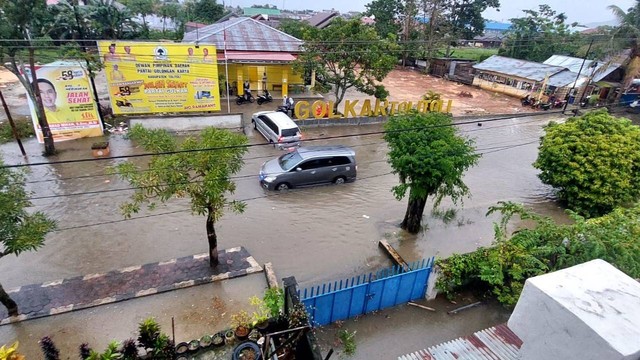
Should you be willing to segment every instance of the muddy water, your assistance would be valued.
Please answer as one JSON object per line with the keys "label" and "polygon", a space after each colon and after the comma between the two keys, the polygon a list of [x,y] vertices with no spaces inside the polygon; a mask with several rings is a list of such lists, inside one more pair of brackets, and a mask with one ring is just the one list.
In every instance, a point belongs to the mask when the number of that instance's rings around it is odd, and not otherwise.
{"label": "muddy water", "polygon": [[[496,216],[485,217],[488,207],[501,200],[521,202],[562,221],[567,220],[551,197],[551,189],[540,182],[531,163],[535,160],[538,140],[548,117],[530,117],[459,126],[460,131],[476,141],[477,149],[484,155],[477,166],[467,172],[465,179],[473,195],[457,211],[453,220],[446,222],[426,211],[425,223],[427,230],[417,236],[405,234],[396,227],[405,212],[406,200],[397,201],[389,190],[398,182],[385,159],[387,148],[380,135],[362,135],[339,139],[329,137],[380,131],[382,126],[315,128],[306,130],[306,138],[319,140],[307,144],[343,144],[355,147],[358,164],[358,181],[350,184],[303,189],[281,194],[265,192],[257,183],[257,173],[261,163],[282,153],[268,146],[251,146],[247,154],[245,166],[237,176],[237,191],[232,198],[247,201],[247,211],[241,215],[228,214],[218,223],[219,248],[245,246],[259,263],[272,262],[279,277],[294,275],[302,286],[359,274],[391,265],[377,247],[379,238],[387,237],[407,260],[470,251],[478,246],[491,244]],[[0,266],[1,281],[6,288],[84,274],[103,272],[118,268],[206,252],[204,217],[191,215],[187,200],[176,199],[152,212],[145,211],[135,216],[150,216],[124,222],[118,206],[130,196],[131,191],[114,191],[130,186],[114,177],[105,175],[105,167],[115,164],[113,160],[32,167],[29,180],[34,197],[58,196],[33,200],[35,207],[58,219],[60,230],[48,236],[46,246],[36,252],[1,259]],[[90,146],[96,139],[57,144],[60,153],[54,160],[86,158],[91,156]],[[109,139],[113,156],[140,153],[129,141],[118,135]],[[23,162],[14,143],[0,147],[7,164]],[[40,145],[29,140],[26,145],[32,163],[46,160],[38,156]],[[17,334],[3,326],[0,330],[0,342],[8,342]],[[251,129],[246,129],[251,142],[257,145],[265,140]],[[86,311],[64,315],[80,323]],[[147,311],[164,310],[152,300]],[[103,331],[99,325],[83,330],[90,333]],[[454,206],[446,200],[440,207],[446,210]],[[59,196],[83,192],[98,192],[77,196]],[[203,327],[203,323],[193,318],[194,326]],[[15,328],[31,327],[28,322]]]}

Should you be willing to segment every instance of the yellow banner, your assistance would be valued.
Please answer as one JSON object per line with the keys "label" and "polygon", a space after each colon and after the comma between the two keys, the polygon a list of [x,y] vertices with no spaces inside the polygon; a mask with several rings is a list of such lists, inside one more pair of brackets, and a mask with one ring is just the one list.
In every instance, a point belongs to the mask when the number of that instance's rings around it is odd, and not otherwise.
{"label": "yellow banner", "polygon": [[197,45],[190,44],[113,41],[98,41],[98,47],[105,66],[105,72],[110,92],[111,103],[114,114],[134,114],[184,112],[219,111],[220,105],[216,48],[212,45]]}
{"label": "yellow banner", "polygon": [[[36,67],[37,82],[41,96],[45,114],[55,142],[70,140],[86,137],[95,137],[103,135],[103,130],[86,73],[79,63],[60,61]],[[34,104],[29,100],[30,110],[37,138],[40,143],[44,142],[42,132],[38,123]],[[30,79],[32,77],[28,68],[26,70]]]}

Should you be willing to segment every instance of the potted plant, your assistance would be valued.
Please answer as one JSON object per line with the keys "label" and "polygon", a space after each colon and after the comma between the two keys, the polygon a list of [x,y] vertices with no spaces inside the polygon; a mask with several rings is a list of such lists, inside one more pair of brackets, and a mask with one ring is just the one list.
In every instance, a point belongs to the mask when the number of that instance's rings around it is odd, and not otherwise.
{"label": "potted plant", "polygon": [[235,336],[238,340],[245,340],[249,334],[250,328],[251,318],[246,311],[242,310],[237,313],[231,316],[231,325],[234,330]]}
{"label": "potted plant", "polygon": [[200,344],[199,340],[191,340],[188,344],[189,351],[194,352],[198,350],[200,346]]}
{"label": "potted plant", "polygon": [[220,333],[217,333],[212,336],[212,345],[215,347],[219,347],[224,345],[225,344],[224,333],[218,332]]}
{"label": "potted plant", "polygon": [[206,348],[212,345],[212,339],[211,335],[207,335],[209,334],[202,336],[200,340],[200,347],[202,348]]}
{"label": "potted plant", "polygon": [[224,334],[225,343],[227,344],[231,344],[234,342],[235,336],[233,329],[228,329]]}
{"label": "potted plant", "polygon": [[264,301],[256,296],[251,296],[249,303],[256,308],[252,315],[252,325],[256,328],[262,332],[266,331],[269,323],[270,314],[270,310],[266,305]]}
{"label": "potted plant", "polygon": [[182,355],[188,352],[189,350],[189,344],[186,342],[180,342],[180,343],[176,345],[176,352],[178,355]]}

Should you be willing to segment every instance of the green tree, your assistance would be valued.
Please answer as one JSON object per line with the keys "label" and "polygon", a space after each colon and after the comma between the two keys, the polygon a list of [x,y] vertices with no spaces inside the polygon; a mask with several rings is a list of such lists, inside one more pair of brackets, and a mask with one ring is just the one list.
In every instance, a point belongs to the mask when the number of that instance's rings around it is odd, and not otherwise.
{"label": "green tree", "polygon": [[163,19],[163,34],[166,30],[166,23],[167,19],[169,19],[176,23],[181,9],[180,5],[175,3],[169,2],[165,2],[160,4],[157,11],[159,16]]}
{"label": "green tree", "polygon": [[390,35],[397,36],[401,28],[401,24],[398,20],[399,16],[404,11],[402,1],[400,0],[374,0],[365,6],[366,9],[365,16],[375,16],[375,22],[374,26],[378,35],[382,38],[386,38]]}
{"label": "green tree", "polygon": [[485,25],[485,20],[481,14],[488,8],[499,8],[500,5],[499,0],[449,0],[447,6],[449,10],[446,19],[457,36],[464,39],[473,39],[475,36],[483,34]]}
{"label": "green tree", "polygon": [[578,117],[571,118],[564,123],[553,122],[546,126],[535,167],[541,170],[539,176],[542,181],[558,189],[558,195],[561,200],[566,201],[569,208],[586,217],[600,216],[609,212],[614,208],[637,201],[640,195],[640,128],[633,125],[630,120],[610,116],[604,108]]}
{"label": "green tree", "polygon": [[143,33],[147,34],[149,31],[148,25],[146,21],[146,17],[154,13],[154,0],[128,0],[125,4],[131,12],[133,14],[137,14],[141,16],[143,23]]}
{"label": "green tree", "polygon": [[[41,212],[30,212],[26,210],[33,205],[29,201],[30,194],[25,190],[25,178],[23,173],[10,170],[0,160],[0,259],[5,256],[12,255],[17,256],[24,252],[37,250],[44,245],[46,234],[55,229],[55,222]],[[7,309],[10,316],[18,316],[18,306],[0,285],[0,301]]]}
{"label": "green tree", "polygon": [[225,10],[222,4],[218,4],[216,0],[197,0],[185,3],[186,9],[187,14],[190,19],[187,21],[193,21],[205,23],[210,24],[215,22],[221,18],[225,15]]}
{"label": "green tree", "polygon": [[[32,85],[31,78],[26,69],[23,58],[19,53],[26,47],[32,47],[32,38],[39,38],[42,34],[42,28],[38,22],[37,16],[46,12],[46,2],[42,0],[0,0],[0,41],[0,53],[3,59],[4,66],[19,79],[33,104],[41,104],[36,95],[35,86]],[[54,142],[50,132],[42,106],[36,106],[36,116],[44,135],[44,154],[48,156],[55,154]]]}
{"label": "green tree", "polygon": [[145,150],[160,153],[184,151],[167,155],[159,153],[148,162],[148,171],[143,171],[131,161],[117,165],[113,170],[137,189],[129,202],[122,205],[121,209],[126,217],[138,212],[143,204],[147,204],[149,209],[154,209],[157,202],[164,203],[176,197],[190,199],[192,213],[206,216],[206,227],[211,267],[218,265],[217,237],[214,224],[223,216],[226,208],[238,213],[244,212],[245,203],[238,201],[229,201],[227,196],[234,193],[236,186],[231,177],[241,169],[247,141],[245,136],[225,130],[210,128],[204,129],[198,137],[188,137],[181,142],[164,130],[148,130],[137,124],[129,132],[130,139],[140,144]]}
{"label": "green tree", "polygon": [[[587,219],[569,211],[569,215],[575,221],[571,224],[557,224],[552,218],[541,216],[525,208],[521,205],[508,202],[500,202],[497,206],[491,207],[489,213],[498,212],[502,215],[500,223],[495,225],[495,240],[492,247],[479,249],[468,254],[456,254],[446,259],[437,261],[442,273],[436,286],[449,296],[462,289],[487,290],[505,305],[515,306],[527,278],[566,268],[595,259],[602,259],[612,264],[630,276],[636,278],[640,277],[640,204],[627,209],[619,208],[602,217]],[[514,217],[536,224],[516,231],[510,238],[506,227]]]}
{"label": "green tree", "polygon": [[280,30],[290,35],[299,39],[305,38],[305,34],[316,29],[307,22],[293,19],[281,19],[279,26],[279,30]]}
{"label": "green tree", "polygon": [[388,159],[394,173],[399,175],[400,184],[393,187],[392,191],[399,201],[408,194],[408,206],[401,227],[411,233],[419,232],[425,206],[429,195],[434,197],[434,207],[437,207],[444,197],[450,197],[454,203],[470,193],[462,178],[466,170],[477,163],[480,155],[476,154],[472,141],[457,134],[449,115],[441,113],[413,113],[390,117],[385,126],[385,137],[390,149]]}
{"label": "green tree", "polygon": [[314,69],[317,77],[321,80],[316,86],[321,90],[328,91],[332,89],[336,99],[336,107],[341,103],[348,89],[355,88],[360,91],[384,99],[388,95],[388,91],[380,83],[393,68],[396,62],[395,52],[398,47],[392,39],[381,39],[372,27],[363,25],[359,19],[347,21],[336,17],[327,28],[305,32],[303,51],[293,65],[295,70],[301,73]]}
{"label": "green tree", "polygon": [[128,9],[123,7],[114,0],[87,0],[87,18],[90,20],[93,31],[92,37],[107,39],[129,39],[137,36],[139,26],[133,19],[133,14]]}
{"label": "green tree", "polygon": [[[613,12],[620,24],[614,29],[612,39],[615,43],[622,43],[624,47],[632,49],[628,61],[625,65],[625,75],[623,81],[623,88],[627,88],[633,79],[640,77],[640,0],[636,0],[636,4],[626,12],[616,5],[611,5],[607,8]],[[619,98],[622,93],[620,91]]]}
{"label": "green tree", "polygon": [[573,55],[580,47],[580,33],[570,31],[578,23],[566,24],[566,17],[564,13],[557,13],[548,5],[540,5],[538,11],[530,10],[522,10],[527,16],[510,19],[512,26],[498,54],[515,58],[533,61],[543,61],[555,54]]}

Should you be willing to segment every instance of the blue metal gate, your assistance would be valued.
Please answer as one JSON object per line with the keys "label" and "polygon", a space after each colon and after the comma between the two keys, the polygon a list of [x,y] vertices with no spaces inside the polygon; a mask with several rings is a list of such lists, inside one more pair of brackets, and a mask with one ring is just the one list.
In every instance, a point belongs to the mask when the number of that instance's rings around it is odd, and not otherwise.
{"label": "blue metal gate", "polygon": [[320,326],[359,315],[405,303],[424,297],[430,273],[435,259],[431,258],[412,263],[406,268],[395,266],[372,273],[351,278],[304,289],[299,294],[312,320],[313,326]]}

